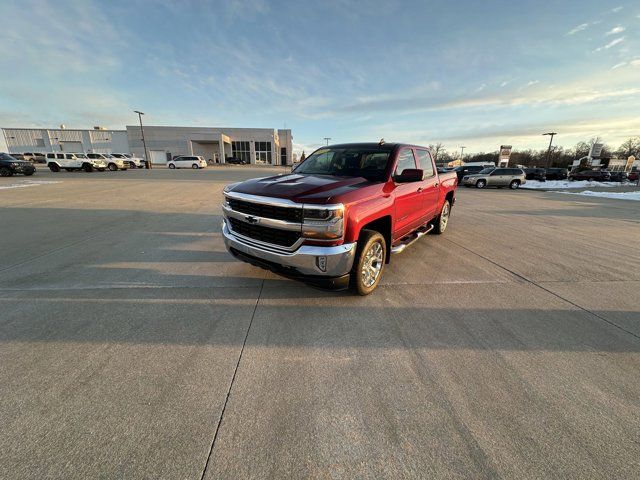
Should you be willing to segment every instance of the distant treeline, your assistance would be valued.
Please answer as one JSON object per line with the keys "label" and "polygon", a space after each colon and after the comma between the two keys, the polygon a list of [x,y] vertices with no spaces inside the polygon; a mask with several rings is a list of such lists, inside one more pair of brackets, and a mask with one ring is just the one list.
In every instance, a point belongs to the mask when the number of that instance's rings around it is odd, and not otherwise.
{"label": "distant treeline", "polygon": [[[511,154],[510,165],[537,166],[544,166],[549,165],[555,167],[567,167],[575,160],[587,156],[592,145],[599,142],[596,138],[579,142],[572,148],[565,148],[561,146],[554,146],[549,153],[549,159],[547,159],[548,151],[544,149],[535,150],[531,149],[523,150],[513,150]],[[640,159],[640,136],[630,138],[624,142],[615,150],[608,145],[604,145],[600,158],[621,158],[626,159],[632,155]],[[438,165],[444,165],[451,161],[458,159],[460,155],[448,153],[442,143],[429,145]],[[467,162],[478,162],[483,161],[496,163],[498,156],[498,150],[489,153],[484,152],[465,154],[463,160]]]}

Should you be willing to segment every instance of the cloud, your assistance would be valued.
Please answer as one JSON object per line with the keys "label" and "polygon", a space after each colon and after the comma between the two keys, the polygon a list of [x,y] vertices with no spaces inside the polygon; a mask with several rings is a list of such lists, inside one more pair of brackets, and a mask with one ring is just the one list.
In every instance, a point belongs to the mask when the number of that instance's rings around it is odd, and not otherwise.
{"label": "cloud", "polygon": [[511,82],[509,81],[504,81],[500,83],[500,87],[505,87]]}
{"label": "cloud", "polygon": [[605,34],[605,36],[608,36],[617,34],[621,33],[625,31],[625,27],[619,26],[615,26],[617,27],[614,27]]}
{"label": "cloud", "polygon": [[538,80],[531,80],[533,81],[529,81],[526,85],[527,86],[533,86],[538,84],[541,82]]}
{"label": "cloud", "polygon": [[589,25],[588,23],[584,23],[579,25],[578,25],[566,33],[566,35],[573,35],[577,33],[586,29]]}
{"label": "cloud", "polygon": [[629,62],[630,65],[635,66],[640,66],[640,57]]}
{"label": "cloud", "polygon": [[609,49],[621,43],[625,40],[625,37],[620,37],[613,40],[607,44],[594,50],[594,52],[598,52],[601,51],[605,49]]}
{"label": "cloud", "polygon": [[621,62],[611,67],[611,70],[614,70],[622,67],[628,64],[626,63],[628,62]]}
{"label": "cloud", "polygon": [[482,91],[486,88],[486,84],[482,83],[484,84],[481,85],[477,88],[476,88],[474,92],[477,93],[481,92]]}
{"label": "cloud", "polygon": [[620,12],[623,8],[623,6],[619,6],[617,7],[616,7],[612,9],[611,8],[611,12],[615,13]]}

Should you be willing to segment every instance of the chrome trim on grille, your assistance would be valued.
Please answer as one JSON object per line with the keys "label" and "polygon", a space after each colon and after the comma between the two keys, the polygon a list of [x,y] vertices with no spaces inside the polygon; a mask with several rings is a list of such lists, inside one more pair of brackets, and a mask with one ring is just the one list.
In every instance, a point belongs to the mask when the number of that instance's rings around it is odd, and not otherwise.
{"label": "chrome trim on grille", "polygon": [[224,192],[224,195],[230,198],[245,201],[267,205],[275,206],[290,207],[303,208],[303,204],[294,202],[287,199],[283,199],[240,193],[230,191],[228,192]]}
{"label": "chrome trim on grille", "polygon": [[[226,216],[237,219],[244,222],[251,223],[262,226],[265,226],[282,230],[302,232],[302,223],[292,222],[264,217],[248,214],[234,210],[229,206],[223,204],[223,212]],[[248,222],[248,217],[258,220],[255,222]]]}
{"label": "chrome trim on grille", "polygon": [[248,245],[281,254],[291,254],[297,250],[301,246],[305,239],[301,237],[292,245],[290,247],[286,247],[274,244],[263,242],[240,234],[233,230],[230,222],[225,222],[228,230],[240,241]]}

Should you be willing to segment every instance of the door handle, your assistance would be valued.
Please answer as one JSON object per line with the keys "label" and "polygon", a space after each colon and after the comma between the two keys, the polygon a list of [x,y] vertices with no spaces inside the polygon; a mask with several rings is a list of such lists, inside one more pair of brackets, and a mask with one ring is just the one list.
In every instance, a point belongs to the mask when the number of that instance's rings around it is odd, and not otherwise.
{"label": "door handle", "polygon": [[419,187],[417,190],[418,193],[423,191],[423,187]]}
{"label": "door handle", "polygon": [[438,187],[439,185],[438,181],[437,183],[436,181],[434,184],[434,187]]}

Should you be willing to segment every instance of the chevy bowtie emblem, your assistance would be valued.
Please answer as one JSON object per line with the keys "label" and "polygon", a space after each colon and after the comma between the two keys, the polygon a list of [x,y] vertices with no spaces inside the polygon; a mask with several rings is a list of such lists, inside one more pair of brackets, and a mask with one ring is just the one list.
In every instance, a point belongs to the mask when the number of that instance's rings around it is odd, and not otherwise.
{"label": "chevy bowtie emblem", "polygon": [[249,215],[247,215],[246,217],[245,215],[245,219],[248,223],[252,224],[254,224],[258,223],[259,219],[253,216]]}

